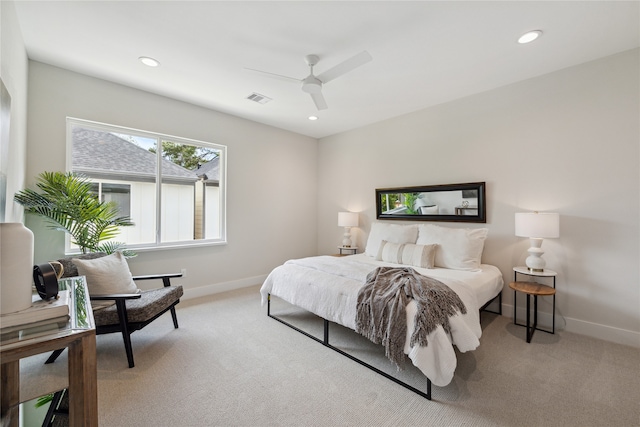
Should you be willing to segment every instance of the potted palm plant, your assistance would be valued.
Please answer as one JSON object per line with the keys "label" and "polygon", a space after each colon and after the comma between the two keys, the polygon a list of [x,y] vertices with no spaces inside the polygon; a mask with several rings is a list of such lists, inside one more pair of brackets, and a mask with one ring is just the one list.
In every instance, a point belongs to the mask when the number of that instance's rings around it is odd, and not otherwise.
{"label": "potted palm plant", "polygon": [[[71,236],[72,243],[78,246],[82,253],[93,252],[99,252],[112,253],[123,248],[124,244],[110,240],[118,235],[120,227],[135,225],[128,216],[121,216],[115,202],[104,202],[99,200],[91,189],[91,182],[85,177],[72,172],[65,173],[59,172],[43,172],[38,176],[36,185],[40,192],[30,189],[23,190],[15,194],[15,201],[25,207],[25,212],[43,217],[48,224],[49,228],[66,232]],[[124,250],[125,256],[135,256],[133,252]]]}
{"label": "potted palm plant", "polygon": [[[119,234],[119,228],[134,225],[128,216],[120,216],[115,202],[101,202],[91,190],[91,183],[86,177],[70,172],[66,173],[58,172],[43,172],[38,176],[36,186],[41,192],[29,189],[22,190],[15,195],[14,200],[23,206],[26,213],[38,215],[44,218],[50,228],[68,233],[71,237],[73,243],[79,247],[82,253],[93,252],[104,252],[109,254],[123,249],[124,243],[116,242],[111,240]],[[44,406],[52,401],[54,393],[39,397],[34,407]],[[128,257],[136,256],[134,252],[129,250],[123,250],[123,254]]]}

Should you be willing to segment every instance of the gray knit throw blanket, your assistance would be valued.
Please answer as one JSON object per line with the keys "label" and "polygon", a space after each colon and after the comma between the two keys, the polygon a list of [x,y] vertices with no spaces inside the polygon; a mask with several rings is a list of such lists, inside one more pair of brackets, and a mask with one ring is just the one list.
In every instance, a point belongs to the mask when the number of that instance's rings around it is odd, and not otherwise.
{"label": "gray knit throw blanket", "polygon": [[415,321],[415,328],[411,336],[411,345],[428,346],[427,336],[440,324],[447,333],[450,333],[449,317],[459,313],[466,314],[467,310],[464,304],[456,293],[440,281],[420,274],[410,267],[379,267],[368,274],[365,285],[361,289],[358,295],[356,321],[356,331],[376,344],[381,344],[385,347],[386,355],[400,370],[404,364],[404,348],[406,333],[406,307],[411,299],[416,300],[417,310]]}

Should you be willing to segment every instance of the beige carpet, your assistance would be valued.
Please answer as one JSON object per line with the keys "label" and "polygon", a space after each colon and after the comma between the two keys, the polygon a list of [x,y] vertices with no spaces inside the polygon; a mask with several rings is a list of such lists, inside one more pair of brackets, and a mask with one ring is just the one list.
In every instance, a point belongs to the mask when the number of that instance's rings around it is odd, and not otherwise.
{"label": "beige carpet", "polygon": [[[560,331],[553,335],[537,331],[529,345],[524,340],[524,328],[511,324],[508,318],[484,313],[481,345],[476,351],[458,355],[458,368],[451,384],[446,387],[433,387],[433,400],[429,401],[348,359],[266,316],[266,308],[260,306],[258,286],[191,301],[183,301],[178,307],[179,329],[174,331],[169,314],[132,336],[136,368],[128,369],[121,338],[117,333],[98,337],[98,369],[99,417],[101,426],[281,426],[385,425],[411,426],[426,425],[465,426],[640,426],[640,350]],[[381,348],[369,348],[367,342],[351,332],[332,326],[332,341],[361,357],[367,357],[389,369],[389,365],[380,355]],[[66,351],[54,365],[40,366],[45,356],[30,358],[22,367],[30,373],[24,381],[32,385],[44,373],[49,381],[65,381]],[[321,323],[276,299],[273,309],[322,337]],[[420,375],[410,370],[401,374],[419,388],[425,384]]]}

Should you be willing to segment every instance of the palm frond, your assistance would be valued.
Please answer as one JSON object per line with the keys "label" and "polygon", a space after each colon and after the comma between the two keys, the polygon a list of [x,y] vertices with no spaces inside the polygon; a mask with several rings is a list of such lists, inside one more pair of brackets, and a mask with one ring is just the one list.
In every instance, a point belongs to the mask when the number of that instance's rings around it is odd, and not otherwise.
{"label": "palm frond", "polygon": [[51,393],[46,395],[39,397],[34,405],[35,409],[43,406],[53,401],[54,393]]}
{"label": "palm frond", "polygon": [[[15,195],[15,201],[24,206],[25,212],[43,217],[46,221],[49,228],[64,231],[70,235],[73,243],[79,246],[82,252],[95,251],[103,241],[112,239],[118,235],[120,227],[135,225],[128,216],[119,216],[117,205],[113,202],[101,202],[91,190],[91,182],[87,177],[71,172],[66,173],[58,172],[42,172],[37,179],[36,186],[40,192],[29,189],[22,190]],[[120,247],[125,245],[120,243]]]}
{"label": "palm frond", "polygon": [[125,244],[121,242],[108,241],[110,242],[104,242],[100,244],[95,248],[95,252],[103,252],[109,254],[113,253],[117,251],[121,251],[126,258],[131,258],[137,256],[135,252],[131,250],[125,249]]}

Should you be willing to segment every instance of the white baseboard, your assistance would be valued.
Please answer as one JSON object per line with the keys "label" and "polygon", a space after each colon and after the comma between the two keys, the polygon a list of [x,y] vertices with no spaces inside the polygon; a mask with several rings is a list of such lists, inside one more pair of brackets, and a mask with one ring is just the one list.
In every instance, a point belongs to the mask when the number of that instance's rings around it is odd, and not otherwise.
{"label": "white baseboard", "polygon": [[640,348],[640,333],[628,330],[594,323],[570,318],[566,318],[566,330],[572,332],[589,336],[616,343]]}
{"label": "white baseboard", "polygon": [[227,282],[223,282],[194,288],[185,288],[182,299],[187,300],[215,294],[232,290],[258,285],[263,283],[267,276],[268,275],[261,275]]}
{"label": "white baseboard", "polygon": [[[616,343],[640,348],[640,333],[633,331],[594,323],[582,320],[564,317],[556,315],[556,330],[562,330]],[[213,284],[195,288],[188,288],[184,289],[183,299],[187,300],[257,285],[263,283],[268,275],[261,275],[232,281]],[[552,324],[551,314],[548,312],[538,311],[538,327],[551,330]],[[513,305],[507,304],[502,304],[502,308],[503,316],[513,318]],[[526,315],[525,308],[518,306],[518,323],[526,323]]]}
{"label": "white baseboard", "polygon": [[[566,331],[629,346],[640,348],[640,332],[633,331],[595,323],[577,319],[560,316],[556,314],[556,330],[566,330]],[[551,330],[552,324],[552,320],[551,313],[538,311],[538,327]],[[518,323],[526,323],[526,311],[524,307],[518,306]],[[502,307],[504,316],[513,318],[513,305],[503,304]],[[533,322],[533,314],[531,314],[531,322]]]}

